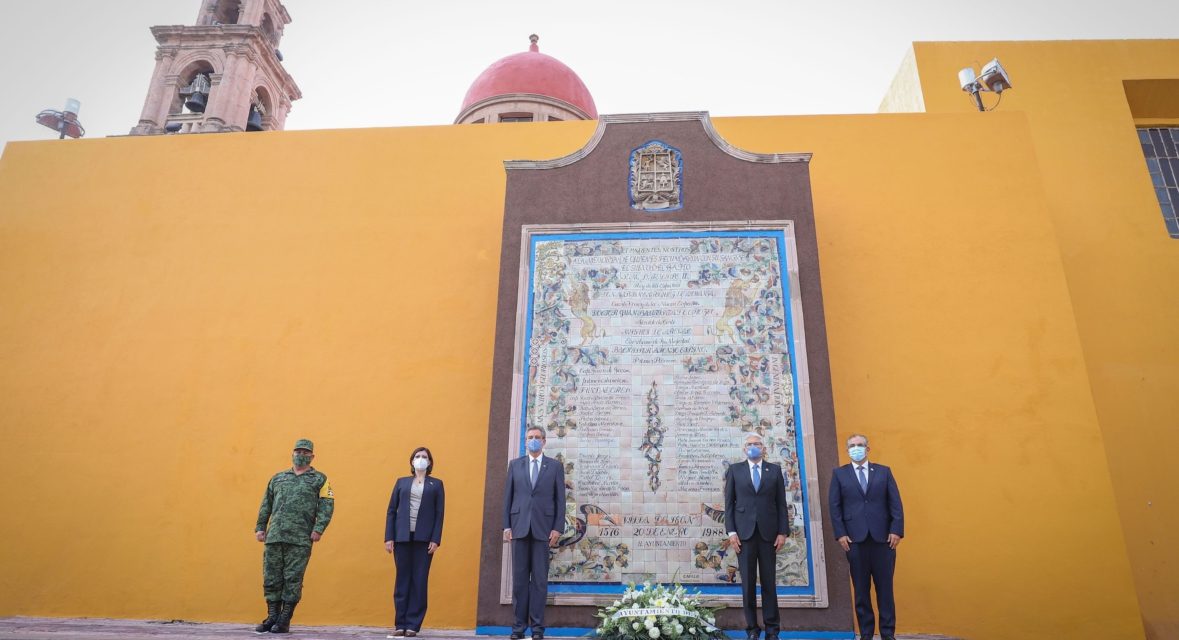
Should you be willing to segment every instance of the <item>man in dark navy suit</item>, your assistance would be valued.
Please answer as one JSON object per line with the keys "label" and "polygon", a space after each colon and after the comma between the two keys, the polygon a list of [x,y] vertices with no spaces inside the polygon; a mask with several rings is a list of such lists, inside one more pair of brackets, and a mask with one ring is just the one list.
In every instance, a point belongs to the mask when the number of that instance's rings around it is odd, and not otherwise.
{"label": "man in dark navy suit", "polygon": [[503,538],[512,544],[514,622],[511,634],[512,640],[523,639],[526,626],[531,626],[533,640],[541,640],[544,636],[544,617],[551,547],[555,546],[565,527],[565,485],[563,465],[554,459],[543,455],[545,432],[537,427],[530,427],[525,434],[526,455],[511,461],[508,466],[504,497]]}
{"label": "man in dark navy suit", "polygon": [[776,554],[783,546],[790,530],[783,475],[780,465],[767,463],[764,458],[765,448],[762,437],[754,432],[746,437],[744,445],[746,460],[729,466],[725,476],[725,519],[730,545],[737,553],[748,640],[758,640],[761,631],[756,619],[756,584],[760,580],[762,591],[762,610],[767,640],[773,640],[779,637],[780,625],[776,588]]}
{"label": "man in dark navy suit", "polygon": [[834,536],[847,554],[853,583],[855,606],[861,640],[871,640],[875,634],[876,622],[870,600],[870,587],[875,587],[882,640],[894,640],[896,623],[893,589],[893,578],[896,560],[896,549],[904,535],[903,507],[898,487],[889,467],[868,462],[868,438],[856,433],[846,441],[852,463],[835,469],[830,486],[829,500]]}

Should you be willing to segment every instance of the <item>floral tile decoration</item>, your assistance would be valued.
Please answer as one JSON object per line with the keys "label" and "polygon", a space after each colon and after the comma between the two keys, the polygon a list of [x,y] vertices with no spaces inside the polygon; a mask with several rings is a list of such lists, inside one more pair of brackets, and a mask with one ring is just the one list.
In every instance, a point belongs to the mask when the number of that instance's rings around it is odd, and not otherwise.
{"label": "floral tile decoration", "polygon": [[566,528],[551,562],[550,592],[620,594],[628,583],[679,583],[720,595],[739,592],[736,555],[729,547],[724,523],[723,478],[728,465],[741,461],[743,440],[751,432],[764,436],[770,461],[782,466],[791,514],[791,536],[777,558],[780,594],[816,597],[816,555],[822,555],[814,483],[807,475],[813,454],[800,298],[791,224],[779,222],[762,224],[659,224],[643,228],[526,226],[517,353],[518,379],[512,437],[516,455],[523,455],[523,428],[537,425],[547,432],[546,452],[565,465],[567,492]]}

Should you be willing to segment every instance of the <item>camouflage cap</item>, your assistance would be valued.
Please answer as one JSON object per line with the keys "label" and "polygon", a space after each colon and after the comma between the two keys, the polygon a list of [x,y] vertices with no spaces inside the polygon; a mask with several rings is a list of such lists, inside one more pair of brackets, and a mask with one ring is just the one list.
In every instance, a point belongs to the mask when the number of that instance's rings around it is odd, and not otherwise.
{"label": "camouflage cap", "polygon": [[308,439],[300,439],[295,442],[294,449],[305,449],[310,451],[314,451],[314,445],[312,441]]}

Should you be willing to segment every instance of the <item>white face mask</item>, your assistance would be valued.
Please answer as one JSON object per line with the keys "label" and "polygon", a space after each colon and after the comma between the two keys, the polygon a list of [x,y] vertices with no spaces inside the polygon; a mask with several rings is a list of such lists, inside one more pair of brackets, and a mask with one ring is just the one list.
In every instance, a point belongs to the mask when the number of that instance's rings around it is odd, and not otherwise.
{"label": "white face mask", "polygon": [[429,459],[417,457],[413,461],[413,465],[415,469],[419,471],[423,471],[427,470],[430,465]]}

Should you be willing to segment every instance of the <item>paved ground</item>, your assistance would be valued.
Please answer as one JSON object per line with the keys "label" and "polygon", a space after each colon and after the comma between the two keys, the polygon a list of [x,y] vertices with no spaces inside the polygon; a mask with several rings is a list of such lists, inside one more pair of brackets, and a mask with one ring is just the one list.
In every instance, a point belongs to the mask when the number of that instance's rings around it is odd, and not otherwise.
{"label": "paved ground", "polygon": [[[194,623],[182,621],[145,621],[125,620],[10,617],[0,619],[0,640],[137,640],[159,638],[183,638],[193,640],[208,640],[257,639],[261,636],[252,632],[252,627],[240,624],[210,623]],[[323,640],[384,639],[390,629],[371,627],[310,627],[295,624],[289,637],[267,634],[267,637],[288,637],[294,640]],[[417,636],[426,640],[474,640],[487,636],[476,636],[473,630],[427,630]],[[957,640],[946,636],[925,635],[901,635],[899,640]]]}
{"label": "paved ground", "polygon": [[[0,640],[74,640],[159,639],[228,640],[238,638],[256,640],[262,635],[253,633],[252,626],[240,624],[120,620],[100,619],[72,619],[12,617],[0,619]],[[289,636],[266,634],[266,637],[286,637],[304,640],[321,640],[384,639],[389,629],[370,627],[307,627],[295,623]],[[424,631],[419,637],[429,640],[457,639],[475,640],[473,630]]]}

